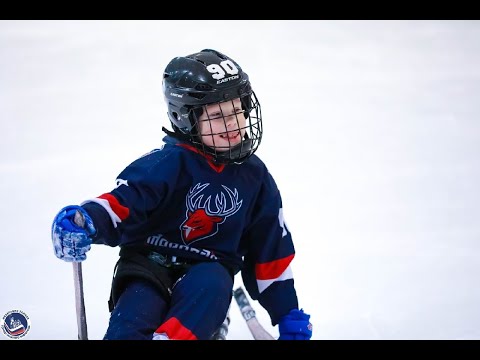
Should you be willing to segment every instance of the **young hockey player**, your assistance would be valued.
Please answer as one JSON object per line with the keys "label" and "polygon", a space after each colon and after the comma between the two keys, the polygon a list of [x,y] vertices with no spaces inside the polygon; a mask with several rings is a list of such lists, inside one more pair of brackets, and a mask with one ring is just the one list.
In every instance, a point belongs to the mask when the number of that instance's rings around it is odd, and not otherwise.
{"label": "young hockey player", "polygon": [[281,195],[273,178],[265,165],[255,153],[262,140],[262,123],[261,108],[248,76],[234,60],[216,50],[206,49],[197,53],[172,59],[163,73],[163,89],[172,130],[162,129],[166,133],[163,146],[144,155],[130,164],[117,176],[115,189],[76,205],[65,206],[55,217],[52,226],[52,238],[56,257],[68,262],[83,262],[92,244],[102,244],[120,248],[119,259],[115,267],[110,300],[110,320],[104,339],[149,339],[207,340],[223,324],[231,301],[235,275],[240,272],[246,289],[253,300],[257,300],[268,312],[273,326],[279,325],[279,340],[309,340],[313,334],[309,315],[299,308],[291,267],[295,252],[291,234],[283,219]]}

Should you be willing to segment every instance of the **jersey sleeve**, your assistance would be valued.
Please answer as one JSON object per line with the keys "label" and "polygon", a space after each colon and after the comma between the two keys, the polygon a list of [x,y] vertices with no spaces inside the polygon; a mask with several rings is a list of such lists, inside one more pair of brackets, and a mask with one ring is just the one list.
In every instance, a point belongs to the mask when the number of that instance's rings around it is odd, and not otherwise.
{"label": "jersey sleeve", "polygon": [[271,174],[267,172],[265,180],[262,185],[252,217],[252,222],[246,234],[247,244],[246,255],[244,255],[244,265],[241,271],[241,275],[246,289],[253,300],[257,300],[269,313],[273,326],[277,325],[280,318],[291,310],[298,307],[298,303],[291,266],[292,261],[295,255],[295,251],[292,236],[284,221],[281,195]]}
{"label": "jersey sleeve", "polygon": [[160,206],[169,190],[169,179],[162,174],[169,174],[169,171],[158,171],[163,165],[162,159],[166,154],[150,153],[138,159],[125,168],[118,176],[116,180],[116,187],[111,191],[85,201],[81,204],[91,216],[97,229],[97,233],[94,238],[94,243],[112,246],[122,245],[122,234],[126,232],[133,233],[135,229],[147,221],[150,213]]}

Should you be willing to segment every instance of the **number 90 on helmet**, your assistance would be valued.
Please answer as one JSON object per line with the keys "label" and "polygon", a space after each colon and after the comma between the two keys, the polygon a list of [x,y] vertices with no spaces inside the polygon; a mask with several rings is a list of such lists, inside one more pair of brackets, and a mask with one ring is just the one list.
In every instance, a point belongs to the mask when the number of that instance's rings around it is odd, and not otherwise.
{"label": "number 90 on helmet", "polygon": [[[172,59],[164,71],[162,84],[164,97],[168,108],[168,116],[176,137],[190,142],[195,148],[212,157],[215,162],[223,164],[236,163],[242,163],[256,151],[261,142],[263,130],[260,104],[251,86],[248,76],[234,60],[216,50],[205,49],[197,53]],[[207,105],[219,104],[240,98],[243,114],[246,119],[244,134],[240,143],[219,151],[216,147],[206,146],[199,135],[199,118],[205,111]]]}

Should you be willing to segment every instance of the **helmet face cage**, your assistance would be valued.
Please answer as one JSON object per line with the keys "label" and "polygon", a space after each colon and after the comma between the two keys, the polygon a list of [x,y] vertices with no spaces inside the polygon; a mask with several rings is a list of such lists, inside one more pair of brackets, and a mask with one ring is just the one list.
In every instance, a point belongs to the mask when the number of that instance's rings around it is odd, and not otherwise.
{"label": "helmet face cage", "polygon": [[[190,140],[193,145],[204,153],[212,156],[215,162],[223,164],[236,163],[242,163],[252,155],[259,147],[263,133],[262,124],[261,107],[255,94],[252,90],[249,94],[239,98],[240,100],[242,109],[234,114],[225,114],[222,109],[222,104],[228,104],[233,108],[235,99],[208,105],[213,105],[218,111],[212,116],[206,111],[207,105],[190,109],[189,115],[193,125],[190,131]],[[235,142],[229,137],[236,135],[241,137],[239,142]],[[234,122],[232,127],[227,126],[227,121]],[[205,129],[203,133],[204,135],[200,132],[202,127]],[[207,138],[211,144],[206,145]],[[215,129],[211,124],[216,123]]]}
{"label": "helmet face cage", "polygon": [[[186,139],[197,149],[211,156],[216,163],[242,163],[257,150],[262,138],[262,121],[260,105],[256,96],[251,87],[248,76],[235,61],[218,51],[207,49],[198,53],[173,59],[167,66],[164,72],[163,85],[163,90],[168,109],[168,115],[175,133],[181,138]],[[234,101],[238,103],[237,99],[240,99],[242,110],[235,114],[235,119],[232,120],[232,114],[223,114],[223,106],[234,108]],[[209,105],[214,105],[218,110],[213,117],[206,112]],[[240,129],[242,137],[238,139],[230,141],[231,137],[236,137]],[[227,128],[226,117],[232,129],[231,133]],[[209,135],[200,136],[201,129]],[[215,124],[215,134],[212,125],[212,120]],[[208,140],[209,145],[204,144],[204,140]],[[223,119],[223,125],[219,124]]]}

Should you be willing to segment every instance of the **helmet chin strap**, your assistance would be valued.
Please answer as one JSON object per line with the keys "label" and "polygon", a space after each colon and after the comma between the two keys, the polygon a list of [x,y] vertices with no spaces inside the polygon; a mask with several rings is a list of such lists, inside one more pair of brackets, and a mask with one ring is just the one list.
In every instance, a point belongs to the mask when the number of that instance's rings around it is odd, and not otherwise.
{"label": "helmet chin strap", "polygon": [[163,130],[166,134],[175,138],[182,141],[190,142],[191,136],[183,133],[180,130],[176,131],[171,131],[162,126],[162,132]]}

